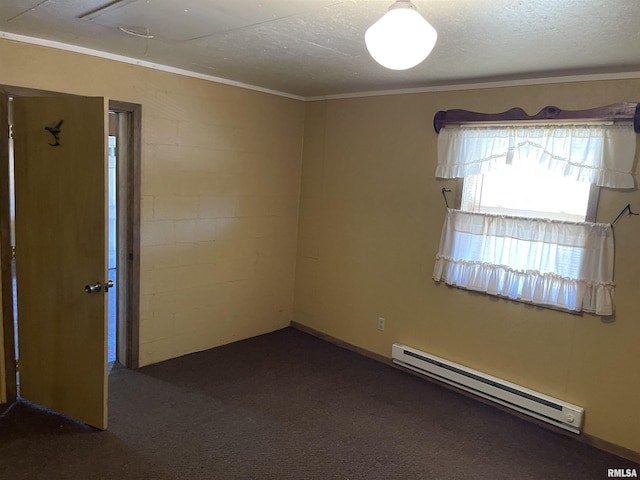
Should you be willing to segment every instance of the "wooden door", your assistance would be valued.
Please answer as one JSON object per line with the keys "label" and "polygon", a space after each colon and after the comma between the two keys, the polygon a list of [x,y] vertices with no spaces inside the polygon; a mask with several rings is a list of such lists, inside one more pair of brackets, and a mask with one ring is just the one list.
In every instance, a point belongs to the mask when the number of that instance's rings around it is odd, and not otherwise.
{"label": "wooden door", "polygon": [[[16,265],[17,275],[20,397],[101,429],[107,427],[107,298],[104,285],[107,279],[107,195],[106,180],[107,104],[104,98],[70,97],[16,97],[13,101],[16,214]],[[99,284],[100,290],[88,294],[86,287]]]}

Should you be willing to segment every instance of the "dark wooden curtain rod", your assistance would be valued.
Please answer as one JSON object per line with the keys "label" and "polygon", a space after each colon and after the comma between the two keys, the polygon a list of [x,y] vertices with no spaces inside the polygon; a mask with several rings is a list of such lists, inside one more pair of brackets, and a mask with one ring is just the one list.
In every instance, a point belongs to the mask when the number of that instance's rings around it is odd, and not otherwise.
{"label": "dark wooden curtain rod", "polygon": [[640,103],[619,103],[596,108],[583,110],[563,110],[554,106],[547,106],[534,116],[528,115],[522,108],[514,108],[504,112],[495,114],[481,113],[458,109],[437,112],[434,117],[434,127],[437,134],[446,125],[482,122],[505,123],[521,121],[552,120],[582,120],[633,121],[634,132],[640,133]]}

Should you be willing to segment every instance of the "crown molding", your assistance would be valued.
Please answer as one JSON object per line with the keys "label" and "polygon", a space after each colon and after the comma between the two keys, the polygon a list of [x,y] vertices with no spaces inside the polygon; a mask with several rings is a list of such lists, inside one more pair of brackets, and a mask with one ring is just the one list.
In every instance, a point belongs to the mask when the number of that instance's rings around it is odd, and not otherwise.
{"label": "crown molding", "polygon": [[413,88],[357,92],[316,96],[301,96],[227,79],[133,58],[55,41],[0,31],[0,39],[4,39],[24,43],[67,51],[130,64],[165,72],[246,89],[306,102],[381,96],[414,94],[440,92],[541,85],[593,81],[640,79],[640,71],[630,72],[591,74],[495,81],[446,85],[427,86]]}
{"label": "crown molding", "polygon": [[120,62],[160,71],[209,81],[279,96],[303,101],[307,98],[291,94],[223,78],[204,74],[142,60],[124,56],[55,41],[21,35],[0,31],[0,39],[4,39],[24,43],[77,53]]}

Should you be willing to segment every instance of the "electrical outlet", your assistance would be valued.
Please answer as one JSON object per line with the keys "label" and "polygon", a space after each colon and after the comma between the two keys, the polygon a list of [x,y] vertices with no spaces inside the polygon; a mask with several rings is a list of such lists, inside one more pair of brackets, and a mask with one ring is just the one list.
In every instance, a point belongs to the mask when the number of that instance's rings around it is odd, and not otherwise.
{"label": "electrical outlet", "polygon": [[385,327],[385,320],[383,317],[379,317],[377,323],[377,329],[380,331],[384,331]]}

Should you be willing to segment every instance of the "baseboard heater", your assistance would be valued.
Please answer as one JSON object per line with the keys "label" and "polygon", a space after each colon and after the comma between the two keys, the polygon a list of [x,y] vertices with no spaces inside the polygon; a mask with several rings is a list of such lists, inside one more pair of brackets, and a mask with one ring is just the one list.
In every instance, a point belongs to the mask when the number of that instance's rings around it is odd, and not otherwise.
{"label": "baseboard heater", "polygon": [[446,383],[502,405],[570,431],[574,433],[580,433],[583,422],[584,412],[583,408],[542,394],[503,380],[403,345],[395,343],[392,349],[392,358],[394,363]]}

